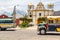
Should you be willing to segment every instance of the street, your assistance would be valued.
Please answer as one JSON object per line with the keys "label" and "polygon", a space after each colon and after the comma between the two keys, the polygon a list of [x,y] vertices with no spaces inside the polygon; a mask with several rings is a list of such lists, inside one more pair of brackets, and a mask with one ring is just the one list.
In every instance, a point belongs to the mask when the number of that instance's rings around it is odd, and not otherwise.
{"label": "street", "polygon": [[47,35],[37,35],[37,30],[35,29],[18,29],[20,30],[14,29],[10,29],[5,31],[0,31],[0,40],[60,40],[60,34],[58,33],[59,34],[54,33],[56,34],[52,33],[47,33]]}

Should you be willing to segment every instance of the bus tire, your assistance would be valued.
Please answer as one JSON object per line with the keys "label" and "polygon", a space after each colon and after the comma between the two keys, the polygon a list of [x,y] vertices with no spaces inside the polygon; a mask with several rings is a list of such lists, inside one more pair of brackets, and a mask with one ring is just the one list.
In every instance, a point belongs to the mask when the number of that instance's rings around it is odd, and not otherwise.
{"label": "bus tire", "polygon": [[0,30],[1,32],[1,27]]}
{"label": "bus tire", "polygon": [[41,29],[40,32],[41,35],[45,35],[46,34],[46,30],[45,29]]}
{"label": "bus tire", "polygon": [[4,31],[8,28],[1,28],[1,31]]}

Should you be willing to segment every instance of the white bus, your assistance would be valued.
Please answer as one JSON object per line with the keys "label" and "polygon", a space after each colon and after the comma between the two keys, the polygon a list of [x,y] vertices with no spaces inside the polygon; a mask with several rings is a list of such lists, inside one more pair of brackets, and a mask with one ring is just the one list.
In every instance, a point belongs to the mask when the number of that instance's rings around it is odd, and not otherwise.
{"label": "white bus", "polygon": [[16,27],[12,18],[0,18],[0,30],[6,30],[8,28],[15,28]]}

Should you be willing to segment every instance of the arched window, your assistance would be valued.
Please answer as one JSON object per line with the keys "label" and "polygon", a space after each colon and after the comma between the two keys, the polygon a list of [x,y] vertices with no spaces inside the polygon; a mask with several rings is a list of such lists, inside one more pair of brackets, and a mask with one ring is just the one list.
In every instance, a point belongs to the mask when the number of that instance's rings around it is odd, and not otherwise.
{"label": "arched window", "polygon": [[30,15],[32,15],[32,12],[30,12]]}
{"label": "arched window", "polygon": [[39,13],[39,16],[41,16],[41,13]]}
{"label": "arched window", "polygon": [[49,20],[49,23],[53,23],[53,20]]}
{"label": "arched window", "polygon": [[30,12],[30,17],[32,17],[32,12]]}
{"label": "arched window", "polygon": [[32,17],[32,15],[29,16]]}
{"label": "arched window", "polygon": [[28,8],[31,9],[31,6]]}

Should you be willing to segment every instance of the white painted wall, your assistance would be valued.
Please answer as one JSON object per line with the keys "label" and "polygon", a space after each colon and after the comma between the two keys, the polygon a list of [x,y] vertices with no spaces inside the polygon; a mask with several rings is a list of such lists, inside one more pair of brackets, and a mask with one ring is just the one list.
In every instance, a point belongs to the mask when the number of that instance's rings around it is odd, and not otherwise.
{"label": "white painted wall", "polygon": [[37,13],[33,12],[33,23],[36,27],[36,20],[40,17],[39,14],[40,13],[41,13],[41,17],[44,17],[44,12],[43,11],[41,12],[35,12]]}
{"label": "white painted wall", "polygon": [[45,17],[44,16],[44,11],[40,12],[37,12],[36,14],[36,18],[39,18],[39,16],[40,18],[39,13],[41,13],[41,17]]}
{"label": "white painted wall", "polygon": [[45,14],[47,16],[50,14],[46,11]]}
{"label": "white painted wall", "polygon": [[33,23],[35,27],[36,23],[36,19],[35,15],[36,15],[34,11],[33,13]]}
{"label": "white painted wall", "polygon": [[49,16],[53,14],[53,12],[49,12]]}

